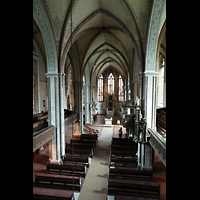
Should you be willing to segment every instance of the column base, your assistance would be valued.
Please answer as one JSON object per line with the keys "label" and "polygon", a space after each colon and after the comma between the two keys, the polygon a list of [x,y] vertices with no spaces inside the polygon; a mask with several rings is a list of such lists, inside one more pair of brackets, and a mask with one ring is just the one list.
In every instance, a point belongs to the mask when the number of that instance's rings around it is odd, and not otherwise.
{"label": "column base", "polygon": [[143,169],[146,170],[152,170],[152,166],[142,166],[142,171]]}
{"label": "column base", "polygon": [[138,170],[142,170],[142,165],[140,164],[138,164],[137,167]]}
{"label": "column base", "polygon": [[61,160],[49,160],[49,162],[47,163],[52,164],[59,164],[57,165],[63,164],[63,161]]}

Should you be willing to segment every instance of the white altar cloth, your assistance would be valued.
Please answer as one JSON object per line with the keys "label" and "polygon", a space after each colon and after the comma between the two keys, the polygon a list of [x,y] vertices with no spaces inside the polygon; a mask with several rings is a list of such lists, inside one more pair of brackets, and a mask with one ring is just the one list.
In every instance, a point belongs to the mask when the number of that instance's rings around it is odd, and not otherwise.
{"label": "white altar cloth", "polygon": [[105,118],[105,125],[112,125],[112,116],[109,120],[109,118]]}

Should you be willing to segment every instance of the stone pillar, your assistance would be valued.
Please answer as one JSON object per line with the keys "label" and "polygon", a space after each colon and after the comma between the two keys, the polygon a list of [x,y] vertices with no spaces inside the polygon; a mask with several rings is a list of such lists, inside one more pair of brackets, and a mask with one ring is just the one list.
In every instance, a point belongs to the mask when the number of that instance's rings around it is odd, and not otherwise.
{"label": "stone pillar", "polygon": [[130,98],[131,100],[135,100],[134,97],[134,83],[131,79],[129,82],[130,94]]}
{"label": "stone pillar", "polygon": [[153,130],[156,130],[156,100],[157,92],[156,88],[157,84],[157,79],[158,73],[156,72],[144,72],[145,79],[144,83],[145,87],[143,88],[144,94],[144,107],[143,105],[144,111],[144,116],[146,120],[147,124],[147,129],[150,128]]}
{"label": "stone pillar", "polygon": [[35,113],[39,113],[40,111],[40,97],[39,82],[40,84],[39,77],[39,62],[36,56],[33,55],[33,68],[34,84],[34,109]]}
{"label": "stone pillar", "polygon": [[141,101],[141,112],[144,117],[144,100],[145,102],[144,98],[144,94],[143,90],[144,84],[144,74],[145,73],[141,72],[139,73],[138,74],[139,78],[137,79],[139,79],[138,86],[138,95]]}
{"label": "stone pillar", "polygon": [[137,95],[138,97],[138,81],[133,81],[134,85],[134,99],[133,97],[134,101]]}
{"label": "stone pillar", "polygon": [[80,85],[80,136],[83,132],[83,83],[81,80]]}
{"label": "stone pillar", "polygon": [[61,157],[61,119],[60,115],[61,111],[60,104],[60,89],[59,91],[60,80],[61,74],[55,72],[53,73],[46,73],[47,79],[47,84],[48,104],[48,125],[54,125],[55,127],[54,132],[54,136],[50,142],[49,149],[49,161],[52,163],[58,163],[62,162]]}
{"label": "stone pillar", "polygon": [[74,110],[77,114],[78,118],[79,121],[80,115],[80,81],[76,81],[78,80],[74,81],[73,80],[74,95],[74,102],[75,100],[74,105]]}
{"label": "stone pillar", "polygon": [[81,85],[83,85],[79,82],[81,81],[75,80],[77,81],[73,81],[74,93],[74,99],[75,101],[74,106],[75,104],[74,110],[77,114],[76,130],[76,134],[75,132],[76,136],[77,134],[81,134],[80,119],[82,115],[81,108],[81,97],[82,91],[80,91],[81,89]]}
{"label": "stone pillar", "polygon": [[[146,120],[147,124],[147,128],[151,128],[151,129],[155,130],[156,122],[156,91],[157,77],[158,73],[156,72],[145,72],[143,73],[139,73],[139,96],[141,100],[142,114],[143,116]],[[149,142],[145,143],[138,143],[138,167],[144,169],[151,169],[152,167],[152,148],[149,143]]]}
{"label": "stone pillar", "polygon": [[85,122],[86,124],[90,124],[91,122],[91,111],[90,107],[91,103],[91,85],[89,84],[85,84]]}
{"label": "stone pillar", "polygon": [[67,74],[61,73],[59,75],[59,79],[60,95],[60,121],[61,137],[61,155],[64,156],[65,154],[65,131],[64,116],[64,101],[65,79],[65,75]]}
{"label": "stone pillar", "polygon": [[124,101],[127,101],[128,100],[127,95],[127,84],[125,82],[124,87]]}
{"label": "stone pillar", "polygon": [[153,152],[152,148],[149,143],[149,142],[147,143],[138,143],[138,168],[141,169],[152,169],[152,152]]}
{"label": "stone pillar", "polygon": [[93,91],[93,99],[96,104],[98,101],[98,86],[96,85],[92,85]]}

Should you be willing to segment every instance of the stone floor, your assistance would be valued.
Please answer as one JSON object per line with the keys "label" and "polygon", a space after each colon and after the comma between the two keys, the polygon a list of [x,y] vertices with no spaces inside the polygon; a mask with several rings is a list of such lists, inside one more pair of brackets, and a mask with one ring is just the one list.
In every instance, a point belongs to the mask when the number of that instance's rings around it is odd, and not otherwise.
{"label": "stone floor", "polygon": [[112,126],[110,127],[103,127],[100,134],[99,141],[95,150],[93,158],[86,177],[82,188],[79,196],[78,200],[90,200],[88,199],[102,200],[106,199],[107,195],[107,185],[108,175],[109,159],[111,139],[113,134],[113,128]]}

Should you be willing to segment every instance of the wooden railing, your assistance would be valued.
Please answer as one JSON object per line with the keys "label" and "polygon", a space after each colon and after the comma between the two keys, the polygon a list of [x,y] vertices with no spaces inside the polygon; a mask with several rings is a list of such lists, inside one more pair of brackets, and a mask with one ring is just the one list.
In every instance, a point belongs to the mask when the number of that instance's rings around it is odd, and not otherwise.
{"label": "wooden railing", "polygon": [[73,123],[77,121],[77,113],[75,113],[71,115],[67,117],[66,117],[64,121],[65,121],[65,126]]}
{"label": "wooden railing", "polygon": [[33,152],[37,150],[37,149],[41,147],[46,143],[52,139],[54,135],[54,128],[56,128],[52,125],[53,126],[50,126],[41,130],[34,132],[33,137]]}
{"label": "wooden railing", "polygon": [[[56,128],[52,125],[50,126],[49,126],[45,128],[43,128],[40,130],[33,132],[33,152],[40,148],[41,147],[46,143],[51,140],[54,136],[54,128]],[[77,121],[77,114],[75,113],[76,114],[72,114],[65,118],[64,123],[65,121],[65,126],[69,125]]]}
{"label": "wooden railing", "polygon": [[156,132],[149,128],[149,129],[146,130],[151,134],[149,141],[149,142],[152,147],[156,152],[162,161],[165,166],[166,166],[166,139],[161,136],[158,132]]}

